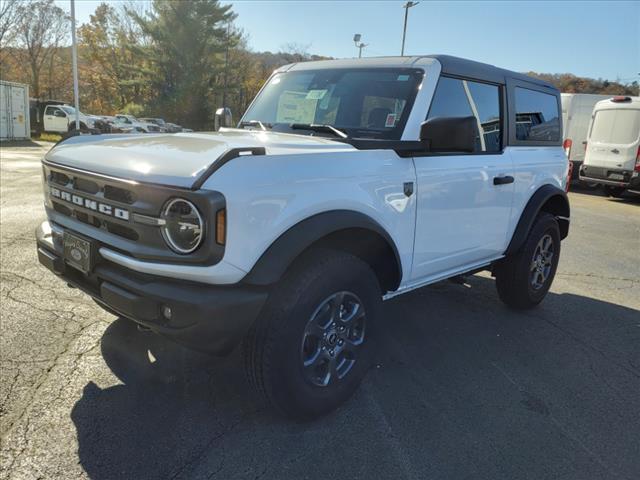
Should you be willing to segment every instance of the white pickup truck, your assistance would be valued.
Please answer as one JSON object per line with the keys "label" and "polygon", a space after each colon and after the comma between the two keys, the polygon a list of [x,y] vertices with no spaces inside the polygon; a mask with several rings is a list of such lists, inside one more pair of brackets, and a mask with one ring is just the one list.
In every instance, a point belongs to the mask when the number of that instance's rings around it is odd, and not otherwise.
{"label": "white pickup truck", "polygon": [[78,117],[81,130],[87,130],[95,128],[95,119],[88,115],[86,115],[81,112],[77,116],[75,108],[69,105],[47,105],[44,110],[43,115],[43,126],[45,132],[60,133],[66,133],[76,128],[76,117]]}
{"label": "white pickup truck", "polygon": [[250,384],[280,412],[299,419],[315,418],[337,407],[354,392],[372,362],[374,341],[386,324],[403,320],[385,317],[382,301],[444,279],[486,270],[492,271],[500,298],[513,309],[532,308],[544,298],[556,273],[562,239],[568,235],[570,214],[566,192],[568,162],[562,147],[560,93],[552,85],[514,72],[463,59],[441,55],[311,62],[280,67],[268,80],[236,128],[224,128],[220,132],[143,136],[78,136],[54,146],[43,161],[47,220],[37,229],[38,260],[66,282],[89,293],[104,308],[192,348],[225,354],[242,342]]}

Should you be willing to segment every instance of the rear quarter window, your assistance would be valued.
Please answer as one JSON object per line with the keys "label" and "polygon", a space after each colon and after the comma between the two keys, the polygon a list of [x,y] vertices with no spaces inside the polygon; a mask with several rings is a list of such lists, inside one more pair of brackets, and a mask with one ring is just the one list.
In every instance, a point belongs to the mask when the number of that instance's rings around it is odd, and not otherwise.
{"label": "rear quarter window", "polygon": [[620,144],[626,144],[635,143],[638,139],[640,135],[640,110],[636,109],[609,109],[597,111],[594,117],[590,137],[590,141],[603,143]]}
{"label": "rear quarter window", "polygon": [[544,142],[555,141],[559,141],[561,136],[560,117],[557,96],[521,87],[515,87],[515,94],[516,125],[515,126],[516,140],[527,141],[540,141]]}

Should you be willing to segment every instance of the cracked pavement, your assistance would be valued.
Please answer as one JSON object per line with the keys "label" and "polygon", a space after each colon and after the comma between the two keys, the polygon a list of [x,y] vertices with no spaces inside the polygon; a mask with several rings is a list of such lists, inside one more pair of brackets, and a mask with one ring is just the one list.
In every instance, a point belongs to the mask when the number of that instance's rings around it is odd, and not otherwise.
{"label": "cracked pavement", "polygon": [[640,205],[632,200],[614,200],[586,192],[571,193],[572,225],[569,238],[562,244],[561,264],[550,294],[540,307],[527,313],[512,313],[499,302],[491,278],[483,274],[469,278],[465,286],[443,282],[384,303],[386,321],[377,363],[354,398],[334,414],[311,424],[294,424],[275,417],[252,399],[242,376],[239,353],[220,360],[184,350],[101,310],[87,296],[72,290],[37,263],[33,232],[43,217],[39,160],[47,147],[3,147],[1,151],[1,199],[0,479],[113,479],[117,478],[220,479],[386,478],[401,479],[499,478],[520,479],[636,479],[640,474]]}

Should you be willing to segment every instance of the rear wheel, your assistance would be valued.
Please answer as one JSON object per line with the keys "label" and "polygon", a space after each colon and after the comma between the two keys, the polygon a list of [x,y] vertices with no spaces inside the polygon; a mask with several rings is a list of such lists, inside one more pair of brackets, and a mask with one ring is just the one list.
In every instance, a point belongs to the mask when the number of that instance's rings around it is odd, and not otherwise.
{"label": "rear wheel", "polygon": [[274,290],[263,311],[244,340],[245,366],[249,382],[268,403],[285,416],[300,420],[311,419],[330,412],[349,398],[357,388],[370,366],[374,349],[373,340],[381,306],[381,292],[375,275],[368,265],[353,255],[335,251],[322,249],[313,252],[296,263]]}
{"label": "rear wheel", "polygon": [[623,194],[625,190],[625,188],[621,187],[617,187],[605,186],[605,192],[608,196],[616,198],[620,198]]}
{"label": "rear wheel", "polygon": [[512,308],[521,309],[532,308],[541,302],[546,295],[555,276],[560,254],[560,233],[558,223],[552,214],[542,212],[537,218],[523,247],[516,253],[504,259],[496,266],[495,273],[497,290],[502,301]]}

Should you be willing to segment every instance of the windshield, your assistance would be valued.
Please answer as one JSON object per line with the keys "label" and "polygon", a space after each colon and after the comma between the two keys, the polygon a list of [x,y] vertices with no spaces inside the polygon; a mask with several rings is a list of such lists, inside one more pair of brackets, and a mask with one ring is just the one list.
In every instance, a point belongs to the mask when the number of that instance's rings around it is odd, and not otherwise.
{"label": "windshield", "polygon": [[[332,126],[346,133],[349,137],[399,140],[423,76],[423,71],[415,69],[329,69],[280,73],[273,76],[243,117],[241,124],[261,124],[273,130],[300,133],[306,133],[300,126],[312,124]],[[321,132],[309,130],[309,134],[335,136],[327,131]]]}
{"label": "windshield", "polygon": [[[65,111],[67,113],[72,115],[75,114],[75,108],[70,106],[64,105],[60,105],[59,107]],[[80,115],[84,115],[81,111],[80,114]]]}

